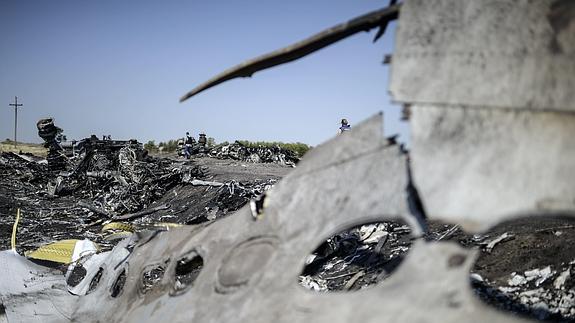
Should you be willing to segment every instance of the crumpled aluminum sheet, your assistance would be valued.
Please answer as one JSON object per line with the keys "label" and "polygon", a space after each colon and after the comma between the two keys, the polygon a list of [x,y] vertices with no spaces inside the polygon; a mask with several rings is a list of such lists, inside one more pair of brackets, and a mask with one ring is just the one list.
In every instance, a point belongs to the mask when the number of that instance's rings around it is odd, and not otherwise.
{"label": "crumpled aluminum sheet", "polygon": [[[6,318],[8,322],[70,322],[76,299],[68,293],[65,276],[60,271],[35,264],[12,250],[0,251],[0,271],[2,275],[0,282],[0,300],[6,310]],[[2,315],[0,315],[0,322],[2,322]]]}

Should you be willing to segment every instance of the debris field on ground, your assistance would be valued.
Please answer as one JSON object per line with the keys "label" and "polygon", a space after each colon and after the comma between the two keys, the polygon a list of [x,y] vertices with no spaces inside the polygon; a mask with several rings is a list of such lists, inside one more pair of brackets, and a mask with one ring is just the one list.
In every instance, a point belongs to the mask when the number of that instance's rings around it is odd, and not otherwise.
{"label": "debris field on ground", "polygon": [[[22,214],[17,235],[17,250],[26,254],[54,241],[69,239],[88,239],[97,243],[107,251],[118,241],[137,231],[148,230],[169,230],[172,225],[205,224],[226,216],[267,191],[292,168],[273,163],[244,162],[233,159],[216,159],[205,156],[196,156],[190,160],[171,158],[148,157],[143,161],[130,160],[130,168],[113,161],[94,163],[84,172],[105,174],[101,176],[85,176],[60,190],[58,195],[53,194],[53,183],[63,183],[61,171],[52,171],[44,159],[34,156],[3,152],[0,156],[0,198],[2,202],[0,222],[0,247],[8,249],[15,211],[19,208]],[[412,237],[409,226],[396,222],[381,222],[357,226],[330,237],[309,256],[298,282],[305,288],[316,292],[351,291],[366,288],[389,277],[407,255],[413,239],[425,239],[439,241],[456,241],[467,248],[475,248],[482,251],[470,277],[470,282],[481,299],[497,307],[543,319],[560,320],[575,319],[573,267],[575,263],[575,252],[562,246],[575,238],[575,225],[566,220],[541,221],[534,219],[504,226],[505,232],[498,228],[483,235],[467,235],[456,225],[431,223],[429,232],[422,237]],[[163,268],[155,268],[145,278],[152,281],[163,275]],[[123,227],[108,225],[123,222]],[[122,176],[124,180],[118,180],[115,176]],[[118,156],[126,150],[118,150]]]}

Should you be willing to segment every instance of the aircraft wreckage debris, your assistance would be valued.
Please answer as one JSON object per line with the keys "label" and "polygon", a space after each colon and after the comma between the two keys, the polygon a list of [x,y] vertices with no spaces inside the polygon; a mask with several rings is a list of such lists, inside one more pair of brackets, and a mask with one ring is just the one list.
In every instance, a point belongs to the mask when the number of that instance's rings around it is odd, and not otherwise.
{"label": "aircraft wreckage debris", "polygon": [[[99,148],[92,150],[85,145],[84,152],[67,158],[65,166],[55,169],[41,158],[7,152],[0,153],[0,198],[2,202],[0,223],[3,233],[0,246],[7,248],[9,235],[6,230],[12,221],[15,208],[21,207],[23,215],[19,229],[19,249],[25,252],[34,250],[47,242],[81,237],[90,239],[101,244],[105,250],[111,247],[98,230],[97,226],[109,221],[129,220],[188,223],[199,223],[213,220],[236,210],[253,198],[263,193],[274,185],[277,180],[290,169],[282,166],[271,167],[272,172],[261,177],[249,175],[247,171],[236,180],[231,173],[216,174],[222,181],[209,180],[215,176],[209,173],[209,164],[225,165],[225,161],[217,162],[209,158],[200,158],[202,165],[192,161],[145,156],[134,146],[134,141],[115,142],[98,141]],[[144,216],[155,215],[156,221]],[[198,187],[188,191],[188,185]]]}
{"label": "aircraft wreckage debris", "polygon": [[[22,209],[22,218],[19,225],[17,248],[33,259],[71,265],[60,267],[64,276],[62,283],[74,295],[92,294],[104,278],[103,263],[115,263],[117,273],[110,288],[111,298],[120,298],[125,292],[129,271],[122,271],[122,263],[132,262],[134,246],[155,242],[154,237],[164,231],[183,229],[182,224],[190,223],[204,225],[248,204],[249,218],[261,222],[269,221],[267,192],[293,168],[273,164],[249,163],[250,170],[232,159],[216,159],[198,156],[190,161],[150,157],[132,161],[129,168],[123,167],[118,156],[127,150],[121,148],[106,152],[107,167],[95,166],[80,157],[67,162],[67,168],[74,170],[80,164],[86,164],[84,171],[54,170],[40,159],[11,153],[0,153],[1,197],[6,202],[2,208],[2,228],[8,228],[12,224],[15,207]],[[307,256],[304,267],[297,279],[302,288],[324,293],[367,289],[393,276],[418,241],[438,242],[454,241],[466,247],[484,251],[470,274],[471,285],[477,294],[488,303],[501,308],[542,318],[575,319],[572,267],[575,262],[563,257],[563,262],[549,262],[545,265],[544,251],[530,254],[534,267],[527,268],[518,262],[495,264],[497,257],[510,252],[517,253],[530,234],[535,234],[539,245],[555,247],[565,239],[575,239],[575,226],[560,220],[544,225],[538,222],[508,227],[483,234],[467,234],[458,226],[429,221],[429,230],[422,235],[413,234],[410,224],[386,220],[349,228],[329,237]],[[179,258],[174,270],[168,258],[147,266],[142,272],[140,294],[154,293],[167,274],[175,270],[176,278],[171,294],[178,295],[184,293],[195,284],[205,264],[202,253],[193,252]],[[244,246],[237,255],[263,257],[277,243],[274,238]],[[466,262],[466,256],[460,255],[449,260],[449,266],[455,268]],[[229,293],[239,287],[232,281],[216,288],[223,293]],[[72,187],[55,194],[48,193],[58,178],[61,186]],[[157,194],[147,194],[142,191],[153,190],[153,185]],[[3,239],[9,237],[7,230],[3,229]],[[126,183],[117,180],[117,176],[124,178]],[[129,186],[135,188],[125,194]],[[8,240],[1,240],[5,247]]]}
{"label": "aircraft wreckage debris", "polygon": [[[7,248],[14,214],[19,214],[16,248],[0,252],[0,266],[5,274],[0,281],[0,320],[33,322],[106,321],[285,322],[526,322],[531,318],[561,322],[575,322],[575,247],[574,205],[575,183],[574,115],[573,2],[552,0],[531,1],[407,0],[399,4],[392,0],[390,6],[330,28],[301,42],[231,68],[182,96],[182,101],[220,83],[298,59],[356,33],[380,27],[379,38],[391,20],[398,19],[389,90],[394,100],[409,108],[411,149],[409,153],[384,137],[381,113],[308,152],[300,163],[279,149],[245,147],[236,143],[198,151],[193,161],[149,157],[136,140],[116,141],[88,138],[70,152],[55,140],[60,131],[49,118],[36,125],[49,150],[46,162],[25,154],[0,153],[0,227],[3,247]],[[15,251],[31,251],[45,262],[41,266]],[[287,166],[298,162],[290,173]]]}

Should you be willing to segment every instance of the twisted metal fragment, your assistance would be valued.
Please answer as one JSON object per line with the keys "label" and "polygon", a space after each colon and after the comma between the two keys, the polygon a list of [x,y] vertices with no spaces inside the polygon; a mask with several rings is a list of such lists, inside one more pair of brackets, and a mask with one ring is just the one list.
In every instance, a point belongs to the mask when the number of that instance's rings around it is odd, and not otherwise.
{"label": "twisted metal fragment", "polygon": [[396,4],[355,18],[347,22],[334,26],[304,40],[275,51],[247,61],[225,71],[195,88],[180,98],[180,103],[205,90],[229,80],[240,77],[250,77],[256,72],[296,60],[343,39],[362,31],[368,31],[379,26],[383,31],[389,22],[398,18],[401,4]]}

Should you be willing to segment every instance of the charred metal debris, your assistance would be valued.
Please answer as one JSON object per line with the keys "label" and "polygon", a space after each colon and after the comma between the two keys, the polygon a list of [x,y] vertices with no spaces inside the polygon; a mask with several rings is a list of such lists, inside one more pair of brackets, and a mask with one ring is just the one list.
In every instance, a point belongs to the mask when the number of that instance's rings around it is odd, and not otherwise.
{"label": "charred metal debris", "polygon": [[[86,238],[99,243],[103,252],[88,254],[62,269],[66,274],[62,283],[72,294],[86,296],[96,293],[102,298],[100,285],[109,286],[105,291],[114,299],[132,298],[130,278],[142,262],[141,283],[135,286],[138,295],[154,295],[175,275],[169,295],[183,295],[197,284],[204,284],[201,274],[206,265],[205,250],[194,248],[184,255],[154,253],[157,259],[149,262],[138,260],[133,251],[148,255],[142,248],[160,243],[168,237],[158,238],[164,231],[171,231],[185,243],[187,236],[193,237],[208,229],[205,224],[241,208],[250,200],[254,203],[233,217],[235,223],[214,222],[212,232],[245,226],[263,225],[274,233],[268,222],[276,216],[273,205],[278,203],[278,192],[271,190],[276,180],[251,182],[223,181],[211,177],[206,168],[197,165],[203,158],[190,161],[158,159],[147,156],[124,173],[120,167],[110,170],[134,183],[130,176],[136,167],[150,169],[142,174],[175,184],[167,193],[154,199],[144,208],[120,214],[114,209],[114,203],[102,204],[107,199],[114,201],[112,191],[123,184],[118,179],[86,176],[86,180],[98,180],[59,196],[47,194],[54,176],[59,177],[62,171],[51,170],[47,163],[34,156],[3,153],[0,157],[1,178],[16,178],[18,181],[0,182],[4,197],[9,196],[16,199],[25,216],[19,227],[19,251],[33,250],[52,241],[73,238]],[[575,240],[575,226],[560,220],[548,225],[536,222],[531,226],[515,225],[483,234],[466,234],[460,226],[429,222],[429,230],[422,235],[412,231],[414,223],[402,222],[410,218],[388,220],[364,224],[345,229],[327,238],[305,257],[304,267],[297,274],[297,283],[307,290],[320,293],[342,292],[358,290],[371,291],[384,280],[393,278],[402,267],[420,266],[418,262],[408,265],[414,246],[421,243],[454,242],[471,249],[482,250],[482,255],[471,269],[470,285],[480,298],[497,307],[551,321],[567,321],[574,318],[572,299],[575,282],[572,278],[573,262],[546,262],[541,255],[563,246],[566,236]],[[519,268],[519,262],[497,266],[493,263],[506,252],[520,253],[514,243],[522,242],[532,227],[537,227],[539,246],[547,245],[548,250],[541,250],[541,254],[529,253],[530,257],[539,261]],[[276,248],[277,238],[247,238],[238,254],[242,256],[261,257]],[[302,164],[290,181],[306,178],[312,183],[322,163],[330,169],[331,159],[321,159],[321,153],[311,162]],[[403,169],[407,180],[405,152],[383,137],[385,155],[378,156],[402,162],[385,166],[398,170]],[[322,176],[322,182],[336,174],[342,177],[338,182],[347,184],[355,175],[347,174],[345,163]],[[455,251],[446,260],[447,268],[460,268],[470,260],[460,251]],[[224,277],[217,292],[227,294],[243,287]],[[344,206],[340,218],[361,222],[373,217],[354,217],[355,211]],[[340,198],[336,197],[334,207],[325,209],[326,215],[310,223],[325,221],[339,208]],[[9,221],[2,221],[3,226],[11,225],[13,205],[1,211]],[[355,147],[365,136],[360,125],[356,138],[347,144]],[[193,238],[199,243],[213,239],[208,231],[203,237]],[[409,190],[405,190],[403,210],[408,210]],[[390,192],[383,202],[395,204],[390,198],[397,193]],[[316,206],[305,203],[300,212]],[[374,162],[377,158],[365,160],[366,166]],[[493,267],[499,267],[500,274],[492,273]],[[334,230],[337,226],[331,225],[324,232]],[[354,198],[367,197],[363,191]],[[258,266],[249,270],[261,270],[258,257]],[[200,225],[181,227],[183,223]],[[151,180],[147,185],[162,184]],[[115,265],[104,270],[104,264]],[[225,277],[228,269],[220,269]],[[381,127],[370,125],[372,131]],[[198,189],[210,196],[198,194]],[[288,215],[286,224],[293,220]],[[307,250],[302,245],[296,249]],[[337,142],[347,139],[341,136]]]}
{"label": "charred metal debris", "polygon": [[238,209],[251,199],[260,195],[273,186],[277,178],[228,179],[224,181],[213,181],[208,166],[201,166],[193,161],[150,157],[137,141],[100,140],[94,137],[85,139],[65,150],[54,138],[58,131],[50,118],[39,121],[39,132],[46,141],[49,151],[47,160],[30,154],[0,153],[0,197],[3,201],[1,209],[2,247],[8,248],[11,225],[16,209],[21,209],[24,215],[19,228],[18,249],[25,252],[35,249],[48,242],[72,238],[86,238],[99,243],[106,249],[110,248],[115,240],[127,235],[113,235],[123,230],[100,230],[102,225],[110,222],[131,221],[136,225],[127,233],[151,229],[163,229],[161,225],[157,228],[149,225],[166,222],[185,224],[197,224],[214,220]]}
{"label": "charred metal debris", "polygon": [[558,267],[547,266],[542,268],[534,268],[520,273],[514,272],[510,273],[506,284],[499,284],[484,278],[476,273],[471,275],[473,286],[477,293],[484,301],[497,307],[512,312],[531,316],[540,320],[572,322],[575,318],[575,292],[574,288],[575,282],[571,277],[575,264],[575,260]]}
{"label": "charred metal debris", "polygon": [[[191,145],[190,150],[190,155],[197,157],[205,157],[207,156],[220,159],[229,159],[257,163],[273,163],[295,167],[300,158],[294,151],[277,146],[271,147],[266,147],[262,145],[255,147],[248,146],[238,140],[233,143],[218,144],[211,148],[206,146],[205,134],[200,134],[200,139]],[[178,143],[178,156],[185,156],[184,152],[185,148],[184,141],[180,140]]]}
{"label": "charred metal debris", "polygon": [[[93,247],[70,255],[70,266],[57,273],[30,261],[11,250],[0,252],[0,265],[10,279],[0,279],[0,294],[7,319],[19,321],[124,321],[269,322],[528,322],[534,319],[563,322],[575,321],[574,298],[575,218],[575,134],[574,97],[575,2],[560,0],[521,1],[503,0],[488,3],[470,0],[406,0],[329,29],[303,41],[229,69],[184,95],[182,101],[222,82],[300,58],[355,33],[379,27],[383,31],[391,20],[398,19],[389,90],[394,100],[404,105],[412,129],[409,156],[383,134],[383,114],[371,117],[348,132],[312,149],[293,171],[276,184],[264,181],[251,187],[243,183],[210,178],[191,172],[184,177],[186,167],[196,167],[201,158],[155,175],[150,161],[127,157],[131,166],[124,169],[119,156],[85,163],[86,168],[59,173],[61,183],[50,182],[50,193],[39,194],[61,203],[76,196],[96,196],[91,205],[79,207],[97,219],[140,217],[130,224],[109,222],[103,226],[124,237],[109,251],[95,252]],[[14,172],[29,181],[5,184],[11,197],[1,197],[31,212],[46,202],[29,192],[46,182],[43,176],[18,164],[35,162],[28,156],[2,155],[0,171]],[[148,205],[107,202],[113,190],[139,184],[131,175],[154,186],[157,177],[175,185],[161,197],[151,193]],[[255,198],[232,215],[211,222],[234,196],[234,208],[245,204],[247,199],[235,199],[237,192]],[[180,226],[161,223],[165,218],[170,222],[183,213],[188,224],[199,218],[198,225]],[[205,192],[225,192],[225,198],[196,199],[197,188]],[[230,159],[241,164],[249,153],[238,154]],[[91,194],[85,177],[92,180],[92,188],[107,187]],[[90,177],[88,171],[120,172]],[[87,168],[107,163],[113,168]],[[127,156],[138,156],[130,147]]]}
{"label": "charred metal debris", "polygon": [[258,163],[275,163],[283,165],[295,166],[300,159],[294,151],[282,148],[278,146],[272,148],[260,146],[261,147],[249,147],[238,141],[231,144],[218,145],[209,151],[209,156],[215,158],[224,159],[228,158],[236,160]]}

